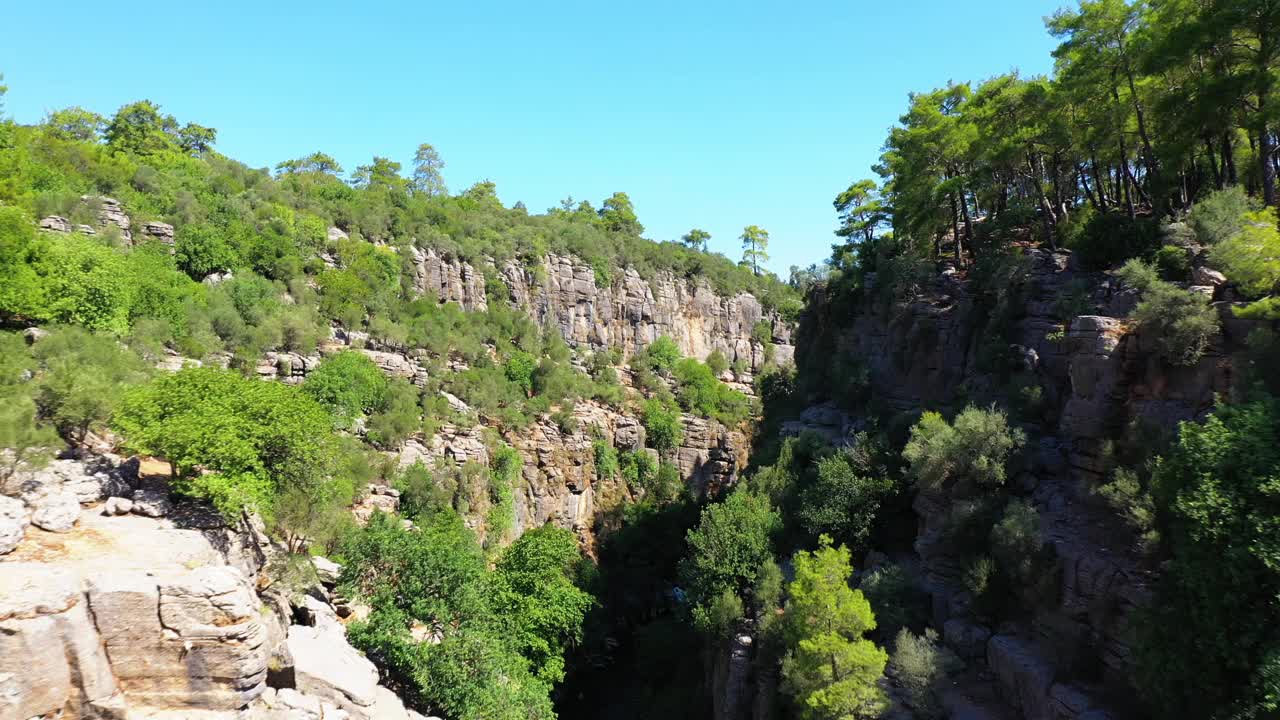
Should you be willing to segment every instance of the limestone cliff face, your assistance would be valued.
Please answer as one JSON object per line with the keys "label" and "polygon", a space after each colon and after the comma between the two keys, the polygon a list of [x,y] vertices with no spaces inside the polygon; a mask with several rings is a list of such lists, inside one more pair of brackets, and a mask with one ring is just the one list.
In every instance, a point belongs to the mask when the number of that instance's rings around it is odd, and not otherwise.
{"label": "limestone cliff face", "polygon": [[[672,337],[685,355],[703,359],[717,348],[732,362],[740,360],[754,370],[765,364],[766,347],[751,336],[761,319],[770,325],[770,352],[778,363],[789,363],[794,354],[790,325],[773,311],[766,311],[750,293],[722,296],[703,280],[683,280],[666,271],[647,281],[633,269],[627,268],[606,287],[598,286],[592,266],[574,257],[549,254],[537,268],[528,268],[513,260],[491,269],[506,286],[508,302],[527,311],[535,323],[556,325],[567,342],[575,346],[621,348],[626,356],[638,351],[664,334]],[[470,311],[487,307],[485,273],[469,263],[414,249],[415,289],[445,302],[455,302]]]}
{"label": "limestone cliff face", "polygon": [[85,460],[59,460],[43,470],[21,473],[0,498],[0,528],[10,541],[0,547],[0,719],[57,718],[95,720],[155,719],[250,720],[415,720],[395,695],[379,685],[377,668],[347,643],[331,591],[339,567],[317,558],[322,581],[285,589],[271,583],[281,574],[272,567],[285,553],[267,537],[259,521],[250,517],[233,528],[200,503],[167,500],[162,478],[139,475],[137,462],[106,456]]}
{"label": "limestone cliff face", "polygon": [[[1005,702],[1018,717],[1097,720],[1123,716],[1114,709],[1130,692],[1133,610],[1147,602],[1154,571],[1133,552],[1134,541],[1115,516],[1101,508],[1092,491],[1114,465],[1112,452],[1139,440],[1134,428],[1168,430],[1211,409],[1216,394],[1229,395],[1240,372],[1243,342],[1252,326],[1231,316],[1229,302],[1217,302],[1224,329],[1196,366],[1172,368],[1154,353],[1154,339],[1138,331],[1127,318],[1137,299],[1109,276],[1077,271],[1069,255],[1030,250],[1026,275],[1019,281],[1018,309],[1010,343],[983,336],[983,312],[970,284],[953,273],[940,275],[911,303],[893,303],[863,298],[852,317],[833,317],[824,298],[816,297],[803,324],[800,363],[824,361],[804,354],[842,348],[865,363],[871,388],[893,409],[907,411],[924,409],[959,410],[967,403],[985,404],[1003,395],[1015,375],[1041,389],[1043,399],[1036,411],[1021,417],[1030,441],[1010,476],[1013,493],[1031,500],[1040,514],[1043,541],[1054,550],[1057,560],[1052,595],[1040,602],[1031,618],[990,628],[974,617],[962,588],[961,560],[941,537],[949,506],[947,498],[921,491],[913,504],[920,523],[915,542],[922,578],[932,596],[934,623],[957,654],[989,669]],[[829,436],[847,437],[860,420],[826,405],[809,410],[787,430],[815,429]],[[993,343],[1003,343],[1011,364],[993,369],[978,360]],[[1084,290],[1083,314],[1064,316],[1061,297]],[[1223,294],[1222,288],[1192,287],[1196,291]]]}

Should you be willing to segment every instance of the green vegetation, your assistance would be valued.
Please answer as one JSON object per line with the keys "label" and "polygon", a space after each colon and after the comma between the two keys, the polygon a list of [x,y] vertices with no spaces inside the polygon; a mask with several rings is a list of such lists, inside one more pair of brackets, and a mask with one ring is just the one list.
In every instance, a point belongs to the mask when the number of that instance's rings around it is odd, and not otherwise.
{"label": "green vegetation", "polygon": [[799,552],[794,556],[795,580],[789,584],[785,620],[790,649],[783,662],[782,675],[784,690],[795,699],[799,717],[817,720],[878,717],[889,704],[878,684],[888,660],[887,653],[863,636],[877,625],[870,605],[861,592],[847,586],[852,570],[849,550],[843,546],[833,549],[830,538],[823,536],[815,552]]}
{"label": "green vegetation", "polygon": [[950,424],[938,413],[926,412],[912,429],[910,438],[903,452],[903,457],[909,464],[909,474],[919,486],[931,489],[951,488],[954,494],[966,494],[978,489],[1001,487],[1006,481],[1005,463],[1011,452],[1018,450],[1025,443],[1025,434],[1018,428],[1009,428],[1004,413],[993,408],[986,410],[967,406]]}
{"label": "green vegetation", "polygon": [[1275,486],[1280,460],[1275,440],[1280,432],[1280,403],[1267,396],[1237,405],[1220,406],[1201,423],[1182,423],[1178,442],[1157,465],[1153,482],[1158,511],[1167,519],[1166,540],[1172,556],[1139,628],[1139,681],[1148,701],[1160,712],[1209,718],[1266,717],[1275,710],[1275,658],[1280,655],[1280,638],[1272,622],[1280,592],[1280,549],[1274,529],[1280,513]]}

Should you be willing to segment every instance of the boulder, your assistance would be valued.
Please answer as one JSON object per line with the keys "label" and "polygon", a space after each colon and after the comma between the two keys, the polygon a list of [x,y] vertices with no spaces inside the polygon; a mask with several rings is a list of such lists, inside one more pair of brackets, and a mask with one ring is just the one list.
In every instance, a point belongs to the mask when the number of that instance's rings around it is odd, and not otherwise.
{"label": "boulder", "polygon": [[164,517],[172,512],[172,504],[168,497],[168,493],[164,489],[150,488],[143,488],[132,492],[132,513],[155,518]]}
{"label": "boulder", "polygon": [[322,583],[329,585],[336,584],[340,576],[343,569],[341,565],[322,556],[313,556],[312,563]]}
{"label": "boulder", "polygon": [[350,239],[347,233],[339,228],[332,226],[327,229],[327,237],[328,241],[333,242],[344,239]]}
{"label": "boulder", "polygon": [[107,499],[103,506],[102,514],[114,516],[129,514],[133,509],[134,505],[133,501],[127,498],[119,497],[112,497]]}
{"label": "boulder", "polygon": [[6,496],[0,496],[0,555],[9,553],[21,542],[30,523],[28,513],[24,504],[18,499]]}
{"label": "boulder", "polygon": [[340,628],[293,625],[289,629],[287,642],[291,653],[295,660],[295,680],[297,690],[335,703],[338,707],[362,718],[369,718],[377,698],[378,673],[375,666],[349,644]]}
{"label": "boulder", "polygon": [[74,494],[66,491],[54,491],[37,500],[31,518],[31,523],[42,529],[52,532],[67,532],[71,530],[79,519],[80,509],[80,502]]}
{"label": "boulder", "polygon": [[141,233],[148,238],[156,240],[168,246],[173,246],[175,241],[175,234],[174,227],[167,223],[155,221],[150,221],[142,225],[141,229]]}
{"label": "boulder", "polygon": [[0,574],[0,718],[58,717],[123,717],[114,710],[122,710],[118,687],[86,603],[80,579],[71,572],[42,563],[5,563]]}
{"label": "boulder", "polygon": [[43,218],[39,221],[39,228],[43,230],[66,233],[72,231],[72,225],[68,219],[64,217],[54,215]]}
{"label": "boulder", "polygon": [[1194,285],[1217,287],[1224,286],[1227,282],[1227,278],[1223,273],[1204,266],[1193,268],[1192,275],[1192,280]]}

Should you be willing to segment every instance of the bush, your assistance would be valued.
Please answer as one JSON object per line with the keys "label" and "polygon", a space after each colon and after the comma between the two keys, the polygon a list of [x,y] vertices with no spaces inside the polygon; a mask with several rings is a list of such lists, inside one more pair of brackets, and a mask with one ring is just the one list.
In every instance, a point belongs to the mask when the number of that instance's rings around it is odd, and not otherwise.
{"label": "bush", "polygon": [[1131,258],[1146,258],[1160,246],[1160,228],[1157,220],[1140,217],[1133,220],[1121,213],[1111,212],[1093,215],[1070,247],[1077,255],[1082,264],[1088,269],[1101,270],[1111,267]]}
{"label": "bush", "polygon": [[596,479],[601,480],[607,480],[618,476],[619,470],[619,461],[616,449],[606,441],[597,439],[592,444]]}
{"label": "bush", "polygon": [[1038,512],[1029,502],[1016,498],[1009,501],[999,522],[992,528],[990,542],[991,552],[1003,572],[1021,586],[1030,582],[1036,558],[1042,545]]}
{"label": "bush", "polygon": [[886,564],[873,569],[864,574],[858,586],[871,604],[877,619],[876,637],[887,639],[894,638],[901,629],[921,627],[928,623],[931,613],[929,596],[913,582],[900,565]]}
{"label": "bush", "polygon": [[1121,467],[1114,471],[1109,482],[1098,488],[1098,495],[1111,510],[1124,519],[1125,523],[1139,535],[1142,550],[1146,552],[1154,550],[1159,541],[1159,534],[1156,528],[1156,516],[1154,502],[1149,490],[1141,482],[1138,474],[1131,469]]}
{"label": "bush", "polygon": [[1249,297],[1260,297],[1274,291],[1280,279],[1280,232],[1277,228],[1277,216],[1274,207],[1242,216],[1239,231],[1218,243],[1210,252],[1210,263],[1217,267]]}
{"label": "bush", "polygon": [[946,677],[962,668],[963,663],[948,650],[939,644],[937,632],[931,628],[926,629],[922,635],[915,635],[905,628],[896,633],[893,653],[889,661],[890,672],[901,684],[905,692],[908,704],[915,712],[917,717],[938,718],[943,716],[940,694]]}
{"label": "bush", "polygon": [[681,407],[702,417],[716,419],[727,425],[737,425],[746,421],[750,413],[750,403],[745,395],[728,387],[715,376],[710,367],[691,358],[685,358],[676,363],[673,374],[677,384],[676,395]]}
{"label": "bush", "polygon": [[1268,717],[1275,709],[1276,658],[1280,656],[1280,634],[1275,626],[1276,598],[1280,596],[1280,534],[1275,533],[1280,513],[1275,487],[1280,467],[1280,401],[1266,395],[1239,405],[1218,406],[1202,423],[1182,422],[1177,443],[1156,467],[1152,485],[1156,490],[1156,506],[1167,519],[1166,541],[1170,558],[1164,566],[1151,603],[1140,613],[1136,649],[1138,687],[1153,706],[1154,716],[1226,719]]}
{"label": "bush", "polygon": [[1151,285],[1131,315],[1143,332],[1154,339],[1159,355],[1173,365],[1191,366],[1197,363],[1219,329],[1219,318],[1208,297],[1199,293],[1184,290],[1162,281]]}
{"label": "bush", "polygon": [[682,354],[673,339],[668,336],[663,335],[647,346],[637,359],[639,365],[657,371],[670,371],[681,358]]}
{"label": "bush", "polygon": [[1117,276],[1128,286],[1142,293],[1161,280],[1155,267],[1145,261],[1135,258],[1127,261],[1117,272]]}
{"label": "bush", "polygon": [[725,373],[729,369],[730,364],[726,356],[718,349],[711,352],[706,359],[706,365],[717,378]]}
{"label": "bush", "polygon": [[1187,250],[1177,246],[1167,245],[1160,248],[1155,254],[1155,265],[1159,272],[1160,277],[1165,280],[1174,282],[1187,280],[1190,276],[1191,266]]}
{"label": "bush", "polygon": [[633,492],[650,489],[656,479],[658,465],[648,453],[639,451],[628,451],[621,454],[619,463],[621,475]]}
{"label": "bush", "polygon": [[331,410],[344,425],[360,415],[372,412],[381,407],[385,400],[389,386],[386,375],[366,356],[356,351],[347,350],[336,354],[326,359],[312,372],[308,374],[302,390]]}
{"label": "bush", "polygon": [[1248,196],[1242,186],[1232,186],[1222,190],[1213,192],[1194,205],[1189,215],[1189,220],[1198,241],[1205,246],[1214,246],[1234,236],[1242,227],[1242,219],[1245,214],[1257,208],[1257,203]]}
{"label": "bush", "polygon": [[649,445],[661,452],[669,452],[680,446],[683,438],[683,427],[679,410],[657,398],[651,398],[644,403],[642,414],[642,419]]}
{"label": "bush", "polygon": [[269,516],[278,498],[287,490],[298,490],[315,503],[327,503],[351,492],[333,481],[338,455],[333,431],[334,420],[324,407],[297,387],[248,379],[231,372],[207,368],[192,368],[159,377],[127,392],[113,423],[123,433],[130,451],[166,458],[174,470],[177,490],[210,501],[227,517],[236,517],[243,508],[253,508]]}
{"label": "bush", "polygon": [[994,408],[983,410],[968,406],[950,424],[938,413],[926,412],[912,429],[910,439],[903,450],[903,457],[909,464],[908,473],[920,486],[937,489],[954,484],[962,484],[961,491],[1002,486],[1006,478],[1005,463],[1011,453],[1021,448],[1025,441],[1025,434],[1021,429],[1009,427],[1004,413]]}

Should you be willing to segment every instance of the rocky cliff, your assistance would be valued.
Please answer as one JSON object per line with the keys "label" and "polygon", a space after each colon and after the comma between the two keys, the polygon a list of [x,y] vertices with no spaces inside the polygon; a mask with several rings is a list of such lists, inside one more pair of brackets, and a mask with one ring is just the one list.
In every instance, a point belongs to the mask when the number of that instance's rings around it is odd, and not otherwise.
{"label": "rocky cliff", "polygon": [[271,581],[282,573],[266,571],[284,555],[251,517],[233,528],[201,505],[171,502],[163,491],[164,477],[139,471],[141,464],[104,455],[90,460],[59,460],[41,471],[19,474],[11,484],[14,494],[0,497],[0,535],[10,540],[0,550],[0,719],[47,718],[265,720],[410,719],[416,717],[379,683],[377,669],[348,644],[324,584],[316,578],[287,587]]}
{"label": "rocky cliff", "polygon": [[[967,404],[987,404],[1026,387],[1038,388],[1038,400],[1020,413],[1029,444],[1010,474],[1013,492],[1032,501],[1040,516],[1042,540],[1057,560],[1044,583],[1049,589],[1029,617],[990,625],[977,618],[961,582],[962,568],[954,547],[942,539],[950,508],[947,497],[921,491],[912,504],[919,521],[912,558],[906,559],[932,597],[933,621],[948,645],[994,684],[1003,703],[995,706],[960,692],[948,698],[953,712],[983,710],[973,717],[1019,717],[1034,720],[1126,718],[1131,698],[1133,610],[1148,601],[1154,570],[1135,550],[1137,543],[1120,520],[1100,505],[1095,490],[1118,456],[1154,432],[1172,433],[1179,421],[1195,418],[1211,408],[1217,395],[1231,394],[1247,361],[1241,351],[1252,324],[1234,319],[1221,284],[1190,287],[1216,297],[1223,330],[1194,367],[1173,367],[1153,353],[1155,340],[1128,319],[1137,298],[1110,275],[1079,271],[1068,254],[1028,249],[1024,269],[1009,289],[1017,308],[1006,334],[992,336],[989,314],[973,283],[952,271],[941,274],[910,302],[885,301],[875,291],[864,293],[851,315],[836,315],[835,303],[818,293],[802,325],[799,364],[828,362],[834,354],[860,359],[874,397],[891,411],[958,410]],[[810,429],[846,442],[864,419],[827,403],[811,408],[784,428],[792,433]],[[1006,360],[994,364],[983,357],[994,352]]]}

